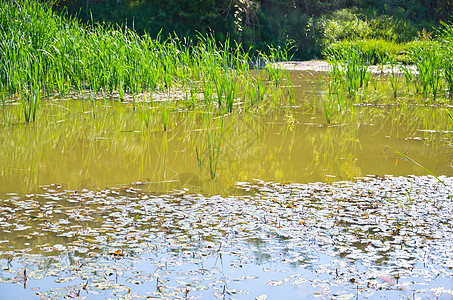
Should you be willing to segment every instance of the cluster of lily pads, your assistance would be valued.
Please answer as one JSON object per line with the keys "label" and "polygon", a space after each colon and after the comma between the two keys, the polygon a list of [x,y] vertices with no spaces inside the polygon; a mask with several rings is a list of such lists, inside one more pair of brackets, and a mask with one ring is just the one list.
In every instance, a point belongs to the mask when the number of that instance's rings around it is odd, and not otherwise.
{"label": "cluster of lily pads", "polygon": [[447,284],[453,277],[453,223],[451,216],[453,209],[453,178],[440,177],[445,184],[430,177],[411,177],[363,178],[355,182],[300,184],[282,184],[261,182],[237,183],[238,196],[206,196],[179,189],[165,195],[158,195],[138,187],[117,188],[95,191],[71,191],[55,185],[42,187],[42,192],[21,197],[11,194],[2,196],[0,208],[0,287],[7,295],[20,289],[27,297],[47,299],[70,298],[88,299],[121,298],[153,298],[176,299],[208,298],[233,299],[264,299],[284,295],[299,298],[319,296],[323,298],[341,299],[376,296],[396,298],[416,298],[453,295]]}

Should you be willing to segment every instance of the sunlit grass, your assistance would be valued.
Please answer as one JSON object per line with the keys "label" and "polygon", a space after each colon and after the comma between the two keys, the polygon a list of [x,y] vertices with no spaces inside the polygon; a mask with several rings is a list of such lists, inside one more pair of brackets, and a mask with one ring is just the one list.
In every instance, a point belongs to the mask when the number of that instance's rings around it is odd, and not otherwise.
{"label": "sunlit grass", "polygon": [[[13,2],[1,1],[0,20],[1,29],[0,36],[0,81],[2,85],[2,95],[13,95],[24,90],[28,91],[26,96],[19,99],[23,104],[25,122],[36,121],[42,94],[64,97],[77,93],[83,98],[88,94],[93,106],[93,117],[95,117],[96,105],[95,100],[100,94],[105,100],[113,95],[123,102],[127,99],[132,103],[132,109],[136,110],[140,101],[138,95],[158,91],[167,93],[167,100],[172,100],[171,92],[175,90],[185,91],[185,98],[188,106],[193,107],[204,102],[206,109],[214,109],[211,103],[215,102],[221,111],[230,112],[240,103],[251,106],[263,99],[267,84],[262,77],[255,78],[248,68],[253,58],[241,45],[228,40],[221,46],[210,36],[201,36],[196,40],[182,40],[175,36],[151,38],[149,35],[139,36],[132,30],[93,24],[81,24],[75,19],[68,19],[55,14],[47,5],[30,0]],[[270,81],[275,83],[274,88],[278,88],[286,72],[274,64],[279,61],[287,59],[288,49],[270,47],[269,54],[259,53],[260,59],[269,62],[268,75]],[[251,93],[240,93],[244,86],[256,89]],[[166,114],[164,109],[163,120],[165,129]],[[240,99],[245,95],[253,98]],[[204,94],[203,100],[197,95]]]}

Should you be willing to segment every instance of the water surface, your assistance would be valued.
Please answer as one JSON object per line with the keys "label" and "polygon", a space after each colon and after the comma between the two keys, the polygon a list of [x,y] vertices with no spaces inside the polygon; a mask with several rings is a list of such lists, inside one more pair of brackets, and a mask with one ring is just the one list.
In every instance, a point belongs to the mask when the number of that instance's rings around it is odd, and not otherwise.
{"label": "water surface", "polygon": [[[327,123],[321,103],[326,94],[321,83],[322,75],[298,72],[292,74],[291,91],[295,94],[293,102],[272,103],[259,108],[254,107],[225,116],[223,131],[219,121],[206,121],[206,112],[198,109],[186,109],[182,101],[171,107],[168,130],[164,132],[161,119],[161,112],[157,104],[146,105],[145,111],[149,112],[149,126],[145,127],[140,106],[134,111],[131,103],[99,99],[94,107],[89,100],[56,100],[45,103],[41,108],[39,123],[4,125],[0,137],[0,193],[12,192],[23,193],[38,191],[40,185],[59,184],[69,189],[104,188],[133,182],[152,183],[150,189],[163,191],[174,188],[188,188],[209,194],[226,193],[235,182],[256,179],[269,181],[306,183],[348,180],[367,175],[425,175],[427,171],[396,153],[403,153],[435,174],[452,176],[453,149],[451,145],[452,121],[448,118],[449,107],[419,106],[408,104],[380,105],[355,105],[352,112],[348,110],[334,114],[331,125]],[[207,128],[219,128],[213,132],[221,141],[215,181],[211,179],[207,142]],[[380,96],[370,92],[370,99]]]}
{"label": "water surface", "polygon": [[102,97],[93,104],[89,99],[48,99],[41,108],[39,122],[32,124],[19,123],[20,105],[9,105],[10,121],[1,128],[0,143],[0,297],[23,299],[89,298],[242,299],[312,298],[333,299],[371,298],[412,299],[436,298],[451,299],[453,292],[452,222],[453,174],[452,121],[448,117],[450,106],[425,105],[418,99],[395,99],[382,103],[376,100],[387,95],[376,88],[386,82],[374,77],[374,87],[351,108],[336,110],[329,124],[322,103],[328,97],[322,75],[294,71],[290,85],[292,99],[268,95],[267,105],[237,106],[232,114],[187,107],[180,99],[166,105],[170,110],[168,129],[163,131],[161,103],[134,104]]}

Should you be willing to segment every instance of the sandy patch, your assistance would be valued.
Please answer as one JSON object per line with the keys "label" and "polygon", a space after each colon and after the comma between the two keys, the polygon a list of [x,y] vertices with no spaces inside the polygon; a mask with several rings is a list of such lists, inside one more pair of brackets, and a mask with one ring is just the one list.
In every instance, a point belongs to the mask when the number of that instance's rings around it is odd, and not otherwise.
{"label": "sandy patch", "polygon": [[[280,67],[288,70],[299,71],[324,72],[328,72],[330,70],[330,66],[327,61],[317,60],[311,60],[309,61],[291,61],[279,63],[278,64]],[[392,67],[389,65],[374,65],[369,67],[371,74],[375,75],[386,74],[392,74]],[[394,66],[394,71],[397,73],[403,73],[403,69],[399,66]],[[410,66],[413,74],[417,72],[416,66],[412,65],[414,66]]]}

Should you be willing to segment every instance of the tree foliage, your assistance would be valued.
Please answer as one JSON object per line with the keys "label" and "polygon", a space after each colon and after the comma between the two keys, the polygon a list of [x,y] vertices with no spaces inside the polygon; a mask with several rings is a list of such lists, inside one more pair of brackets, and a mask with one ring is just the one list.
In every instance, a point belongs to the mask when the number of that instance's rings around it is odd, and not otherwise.
{"label": "tree foliage", "polygon": [[[204,34],[210,32],[216,35],[217,40],[224,40],[228,37],[243,43],[246,48],[251,47],[264,50],[268,44],[278,44],[293,41],[299,50],[298,56],[308,58],[320,54],[324,42],[352,33],[347,30],[352,25],[356,36],[364,35],[392,40],[403,41],[425,28],[429,29],[439,21],[450,22],[453,10],[453,0],[60,0],[55,3],[55,8],[79,17],[86,22],[106,22],[131,27],[140,33],[147,32],[153,36],[161,32],[162,35],[175,34],[181,37],[192,37],[200,33]],[[354,14],[354,21],[344,19],[345,11]],[[329,37],[329,32],[339,34]]]}

